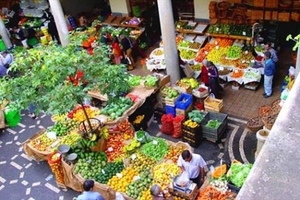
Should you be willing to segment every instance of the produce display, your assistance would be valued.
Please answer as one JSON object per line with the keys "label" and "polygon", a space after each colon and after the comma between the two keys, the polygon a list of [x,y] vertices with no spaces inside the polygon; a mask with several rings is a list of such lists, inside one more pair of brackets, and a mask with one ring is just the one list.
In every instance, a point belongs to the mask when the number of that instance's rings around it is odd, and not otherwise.
{"label": "produce display", "polygon": [[134,199],[140,199],[142,196],[142,192],[148,190],[151,185],[153,180],[152,180],[150,168],[149,166],[142,169],[139,174],[134,181],[129,184],[126,191],[127,194]]}
{"label": "produce display", "polygon": [[197,198],[197,200],[212,200],[210,199],[219,200],[234,200],[236,195],[229,191],[227,191],[224,193],[221,192],[217,190],[214,186],[210,185],[204,188],[205,189],[200,190],[200,192]]}
{"label": "produce display", "polygon": [[191,120],[193,119],[190,119],[186,120],[183,124],[183,125],[193,129],[197,127],[199,127],[199,126],[198,122]]}
{"label": "produce display", "polygon": [[108,162],[106,166],[104,167],[96,178],[95,180],[100,183],[104,184],[108,184],[107,183],[112,177],[118,173],[119,173],[124,169],[124,165],[123,162]]}
{"label": "produce display", "polygon": [[162,93],[164,93],[168,98],[172,99],[178,96],[179,94],[179,93],[175,88],[171,87],[165,87],[162,89]]}
{"label": "produce display", "polygon": [[152,184],[157,184],[161,186],[161,188],[166,188],[171,181],[172,179],[172,177],[174,177],[180,174],[181,172],[181,170],[179,166],[175,163],[162,163],[155,165],[153,168],[153,175],[154,183]]}
{"label": "produce display", "polygon": [[195,59],[195,58],[197,54],[195,51],[186,49],[179,49],[180,51],[180,57],[185,60],[191,60]]}
{"label": "produce display", "polygon": [[148,75],[144,77],[144,86],[149,87],[154,87],[156,86],[158,82],[158,78],[156,76]]}
{"label": "produce display", "polygon": [[216,179],[220,178],[226,174],[227,170],[227,166],[228,165],[225,164],[215,167],[214,171],[212,173],[212,177]]}
{"label": "produce display", "polygon": [[46,151],[52,143],[53,144],[56,140],[56,139],[48,137],[47,132],[44,132],[44,133],[40,135],[32,140],[31,140],[29,144],[34,148],[39,151]]}
{"label": "produce display", "polygon": [[202,112],[199,110],[193,110],[188,113],[188,118],[195,122],[199,123],[203,120],[205,115],[207,114],[203,112]]}
{"label": "produce display", "polygon": [[259,79],[261,77],[260,73],[255,72],[251,71],[246,71],[244,75],[245,78],[250,79]]}
{"label": "produce display", "polygon": [[244,74],[245,73],[241,70],[239,70],[237,69],[233,71],[230,75],[232,78],[242,78]]}
{"label": "produce display", "polygon": [[213,24],[215,25],[210,25],[207,31],[208,33],[215,34],[235,35],[240,36],[244,36],[251,37],[252,35],[252,31],[250,26],[246,25],[239,25],[221,24]]}
{"label": "produce display", "polygon": [[209,120],[205,126],[209,128],[216,129],[221,125],[221,122],[216,119],[213,119]]}
{"label": "produce display", "polygon": [[153,138],[153,140],[145,144],[141,147],[141,153],[142,153],[147,156],[157,161],[161,160],[167,153],[169,150],[169,146],[167,142],[164,139],[160,138]]}
{"label": "produce display", "polygon": [[70,119],[71,120],[58,121],[52,126],[47,128],[47,131],[50,132],[55,132],[57,137],[67,135],[67,133],[74,129],[78,127],[79,123],[74,120]]}
{"label": "produce display", "polygon": [[60,184],[64,184],[64,175],[62,171],[62,166],[60,160],[61,162],[62,155],[58,152],[56,152],[54,153],[48,157],[48,163],[55,177],[56,181]]}
{"label": "produce display", "polygon": [[242,53],[242,48],[239,46],[234,45],[229,47],[228,47],[226,55],[227,60],[228,59],[239,59]]}
{"label": "produce display", "polygon": [[184,77],[186,78],[183,78],[179,80],[179,84],[184,83],[185,83],[191,86],[192,89],[194,89],[198,87],[199,86],[199,82],[195,79],[194,78],[190,78]]}
{"label": "produce display", "polygon": [[88,179],[96,179],[98,175],[105,166],[106,166],[107,162],[107,157],[105,153],[103,152],[85,152],[87,153],[83,153],[82,158],[79,158],[75,166],[74,171],[75,174],[80,174],[83,178]]}
{"label": "produce display", "polygon": [[[72,119],[77,122],[81,122],[85,120],[86,120],[86,116],[83,110],[82,106],[76,106],[73,110],[68,113],[68,118]],[[99,114],[100,113],[99,109],[86,105],[84,105],[84,108],[87,114],[88,118],[93,118]]]}
{"label": "produce display", "polygon": [[249,163],[250,164],[243,164],[239,162],[233,162],[227,174],[227,176],[228,180],[236,186],[240,188],[243,184],[247,177],[253,165]]}
{"label": "produce display", "polygon": [[191,64],[190,67],[195,71],[201,71],[202,65],[203,67],[202,63],[198,63],[200,64]]}
{"label": "produce display", "polygon": [[130,86],[134,87],[135,86],[139,86],[141,82],[142,78],[141,76],[135,75],[131,75],[133,76],[129,76],[128,80],[127,80]]}
{"label": "produce display", "polygon": [[101,108],[101,113],[105,115],[109,116],[110,119],[113,120],[123,115],[124,112],[133,105],[133,103],[130,98],[126,97],[118,97],[116,101],[112,102],[111,102],[108,104],[102,109]]}
{"label": "produce display", "polygon": [[135,176],[138,176],[139,172],[134,169],[129,167],[122,170],[122,172],[115,175],[110,179],[109,180],[107,184],[109,186],[113,189],[120,192],[126,193],[127,189],[127,188],[132,181]]}

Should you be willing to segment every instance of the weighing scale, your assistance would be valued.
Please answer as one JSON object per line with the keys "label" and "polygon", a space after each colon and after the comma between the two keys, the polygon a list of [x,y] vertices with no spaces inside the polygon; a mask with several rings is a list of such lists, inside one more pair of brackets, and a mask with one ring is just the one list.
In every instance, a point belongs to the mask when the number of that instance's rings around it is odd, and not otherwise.
{"label": "weighing scale", "polygon": [[171,185],[173,186],[168,189],[170,190],[169,192],[173,195],[181,197],[188,200],[192,200],[196,198],[198,193],[197,185],[191,181],[188,182],[185,187],[180,186],[173,181],[173,183],[169,185]]}

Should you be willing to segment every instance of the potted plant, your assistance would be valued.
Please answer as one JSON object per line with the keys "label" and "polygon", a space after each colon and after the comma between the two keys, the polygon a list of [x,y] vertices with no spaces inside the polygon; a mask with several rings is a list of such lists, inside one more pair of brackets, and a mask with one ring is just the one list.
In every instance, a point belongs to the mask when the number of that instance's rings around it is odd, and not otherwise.
{"label": "potted plant", "polygon": [[94,55],[89,55],[87,51],[75,45],[70,45],[66,47],[61,46],[51,43],[50,45],[38,47],[24,51],[15,54],[15,60],[11,66],[11,70],[17,72],[18,76],[13,78],[5,79],[0,80],[1,87],[0,92],[0,96],[4,97],[9,101],[13,101],[17,102],[21,109],[26,109],[30,104],[34,103],[39,111],[44,111],[50,114],[64,114],[73,109],[74,106],[80,104],[84,111],[86,117],[89,130],[93,130],[92,125],[83,106],[83,99],[90,98],[87,91],[94,90],[101,91],[101,94],[106,94],[109,101],[113,101],[115,97],[128,92],[130,87],[126,80],[129,76],[124,65],[112,65],[109,58],[109,46],[103,45],[94,47]]}

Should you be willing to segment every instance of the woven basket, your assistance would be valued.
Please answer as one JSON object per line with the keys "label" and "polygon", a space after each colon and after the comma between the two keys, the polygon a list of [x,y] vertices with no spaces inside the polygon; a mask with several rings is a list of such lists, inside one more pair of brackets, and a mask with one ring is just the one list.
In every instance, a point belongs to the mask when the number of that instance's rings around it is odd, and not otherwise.
{"label": "woven basket", "polygon": [[272,114],[277,114],[281,111],[281,107],[280,104],[281,100],[279,99],[277,100],[275,100],[271,105],[272,110]]}
{"label": "woven basket", "polygon": [[248,129],[252,132],[254,132],[254,133],[263,128],[264,125],[260,117],[253,117],[255,118],[251,118],[250,121],[249,119],[246,125]]}
{"label": "woven basket", "polygon": [[262,121],[265,127],[269,130],[271,130],[274,123],[275,123],[277,116],[276,114],[272,114],[267,116],[262,117]]}
{"label": "woven basket", "polygon": [[264,105],[260,107],[259,110],[259,117],[264,117],[272,114],[272,107],[267,105]]}

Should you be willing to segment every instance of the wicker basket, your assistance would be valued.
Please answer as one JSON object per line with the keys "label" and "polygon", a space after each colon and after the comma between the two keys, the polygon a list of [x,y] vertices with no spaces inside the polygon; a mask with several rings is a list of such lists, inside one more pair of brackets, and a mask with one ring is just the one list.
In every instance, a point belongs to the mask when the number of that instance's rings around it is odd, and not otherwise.
{"label": "wicker basket", "polygon": [[262,117],[262,121],[265,127],[269,130],[271,130],[274,123],[275,123],[277,116],[277,114],[273,114],[266,116]]}
{"label": "wicker basket", "polygon": [[272,114],[272,107],[267,105],[264,105],[260,107],[259,110],[259,117],[264,117]]}
{"label": "wicker basket", "polygon": [[279,99],[275,100],[271,105],[272,110],[272,114],[277,114],[281,111],[281,107],[280,104],[281,100]]}
{"label": "wicker basket", "polygon": [[264,124],[262,121],[263,120],[259,117],[253,117],[255,118],[251,118],[250,121],[249,119],[246,125],[248,129],[252,132],[254,132],[254,133],[263,128]]}

